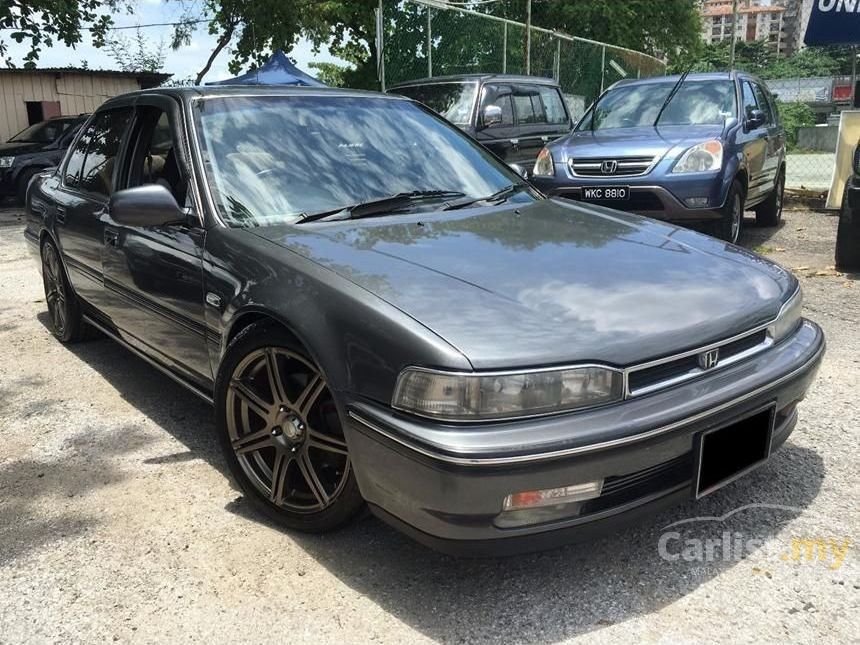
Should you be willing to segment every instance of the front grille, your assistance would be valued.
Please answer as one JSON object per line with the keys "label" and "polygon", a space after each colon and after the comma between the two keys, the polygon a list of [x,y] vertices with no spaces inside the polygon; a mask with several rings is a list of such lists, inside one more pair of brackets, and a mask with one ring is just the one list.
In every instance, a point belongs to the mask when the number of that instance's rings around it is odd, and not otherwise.
{"label": "front grille", "polygon": [[[639,156],[637,157],[580,158],[573,158],[569,160],[569,166],[573,174],[579,176],[598,177],[633,176],[645,174],[650,168],[656,157],[648,156]],[[604,164],[614,165],[614,170],[610,172]]]}
{"label": "front grille", "polygon": [[[627,387],[630,395],[643,394],[707,372],[699,366],[699,355],[703,351],[696,351],[673,358],[669,357],[652,366],[630,369],[627,379]],[[766,329],[762,329],[718,346],[719,354],[719,361],[707,371],[726,366],[742,358],[745,353],[763,350],[771,344]]]}

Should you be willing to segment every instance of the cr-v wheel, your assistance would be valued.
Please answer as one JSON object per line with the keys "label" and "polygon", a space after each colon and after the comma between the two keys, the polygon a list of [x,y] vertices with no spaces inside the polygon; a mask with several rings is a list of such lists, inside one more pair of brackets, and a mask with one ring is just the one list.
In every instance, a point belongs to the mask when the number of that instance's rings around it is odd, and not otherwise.
{"label": "cr-v wheel", "polygon": [[221,444],[233,475],[254,505],[274,519],[292,528],[315,532],[330,530],[348,521],[363,505],[352,471],[349,451],[336,405],[323,373],[280,327],[256,323],[244,330],[230,344],[221,369],[216,395],[216,408]]}

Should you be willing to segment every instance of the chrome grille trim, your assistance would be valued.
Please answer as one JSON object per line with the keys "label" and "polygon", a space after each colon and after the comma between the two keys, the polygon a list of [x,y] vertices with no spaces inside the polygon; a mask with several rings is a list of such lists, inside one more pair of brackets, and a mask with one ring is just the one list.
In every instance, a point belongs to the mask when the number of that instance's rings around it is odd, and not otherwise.
{"label": "chrome grille trim", "polygon": [[[651,171],[658,160],[659,156],[635,156],[637,157],[573,158],[568,159],[568,168],[573,176],[584,177],[627,177],[644,175]],[[602,164],[608,161],[616,162],[616,169],[614,173],[604,174],[601,169]]]}
{"label": "chrome grille trim", "polygon": [[[767,331],[768,327],[774,323],[772,321],[732,337],[704,346],[637,365],[624,369],[624,388],[625,398],[640,396],[670,387],[700,376],[711,373],[744,360],[769,348],[774,344],[773,339]],[[699,367],[692,368],[645,386],[633,390],[630,386],[630,378],[631,374],[669,363],[697,356],[714,349],[719,349],[760,333],[765,330],[765,335],[763,341],[753,346],[724,358],[720,357],[714,366],[706,370]]]}

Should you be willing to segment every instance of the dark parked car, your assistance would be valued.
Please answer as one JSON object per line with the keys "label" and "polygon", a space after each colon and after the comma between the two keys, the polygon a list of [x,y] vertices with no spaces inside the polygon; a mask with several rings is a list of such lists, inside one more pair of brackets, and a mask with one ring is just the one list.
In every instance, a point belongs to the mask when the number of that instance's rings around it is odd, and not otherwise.
{"label": "dark parked car", "polygon": [[853,153],[852,168],[853,172],[851,177],[845,185],[837,235],[835,261],[837,269],[844,271],[860,272],[860,141]]}
{"label": "dark parked car", "polygon": [[409,97],[426,105],[474,137],[507,163],[520,165],[529,171],[539,152],[546,143],[567,134],[572,129],[572,122],[559,87],[552,79],[512,75],[464,75],[427,78],[394,85],[387,91]]}
{"label": "dark parked car", "polygon": [[415,101],[387,95],[325,88],[217,88],[165,88],[110,99],[88,121],[60,168],[36,177],[29,190],[26,237],[41,268],[53,332],[63,343],[79,340],[95,327],[215,406],[217,434],[229,467],[252,504],[290,528],[323,532],[346,522],[364,508],[439,549],[481,554],[539,549],[713,490],[766,460],[793,430],[801,401],[825,351],[820,327],[802,318],[799,284],[790,273],[762,257],[697,233],[595,206],[544,198],[472,139]]}
{"label": "dark parked car", "polygon": [[37,123],[20,132],[5,143],[0,143],[0,196],[13,196],[23,203],[28,183],[33,176],[45,168],[56,166],[62,158],[82,123],[86,120],[86,115],[71,117],[58,117]]}
{"label": "dark parked car", "polygon": [[682,224],[704,223],[714,235],[734,243],[738,238],[745,209],[755,208],[758,223],[772,227],[780,221],[785,177],[785,137],[773,99],[764,84],[755,77],[741,72],[695,74],[620,81],[609,88],[587,112],[570,135],[545,147],[535,165],[533,182],[546,193],[592,202]]}

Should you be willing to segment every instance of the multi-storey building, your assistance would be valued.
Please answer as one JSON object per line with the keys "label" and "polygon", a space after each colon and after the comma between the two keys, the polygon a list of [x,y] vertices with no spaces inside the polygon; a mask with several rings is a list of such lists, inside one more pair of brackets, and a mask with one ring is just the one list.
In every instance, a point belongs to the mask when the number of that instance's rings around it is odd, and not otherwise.
{"label": "multi-storey building", "polygon": [[764,40],[778,53],[784,53],[783,32],[783,15],[786,10],[784,6],[764,0],[737,0],[737,20],[733,15],[733,0],[704,0],[701,10],[703,30],[702,37],[708,43],[731,40],[734,29],[738,41],[751,42],[757,40]]}

